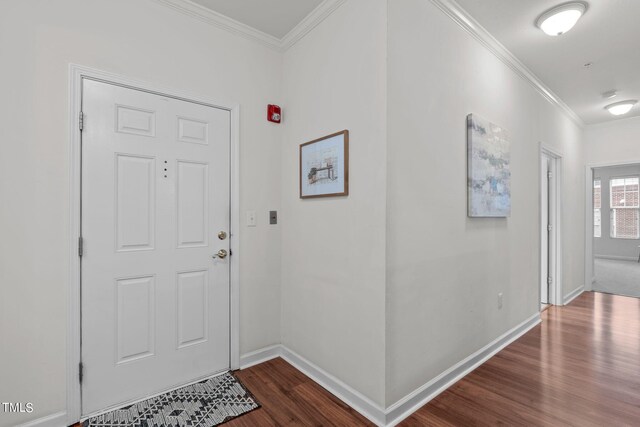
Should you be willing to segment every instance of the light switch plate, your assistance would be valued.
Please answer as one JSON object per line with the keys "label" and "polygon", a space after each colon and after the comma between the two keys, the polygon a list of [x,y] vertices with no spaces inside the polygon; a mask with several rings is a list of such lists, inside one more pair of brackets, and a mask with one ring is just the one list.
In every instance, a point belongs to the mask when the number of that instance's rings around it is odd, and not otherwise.
{"label": "light switch plate", "polygon": [[256,212],[254,211],[247,211],[246,214],[246,222],[248,227],[255,227],[256,225]]}

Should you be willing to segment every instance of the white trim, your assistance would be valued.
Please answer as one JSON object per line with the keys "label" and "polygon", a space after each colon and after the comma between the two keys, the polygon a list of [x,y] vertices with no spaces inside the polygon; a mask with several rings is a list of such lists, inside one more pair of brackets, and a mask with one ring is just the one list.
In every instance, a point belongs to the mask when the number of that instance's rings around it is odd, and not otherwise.
{"label": "white trim", "polygon": [[[553,280],[549,295],[549,302],[553,305],[563,305],[563,227],[563,196],[564,192],[563,185],[563,157],[561,152],[540,141],[540,154],[545,154],[553,159],[554,163],[552,170],[555,174],[555,190],[555,213],[554,218],[551,218],[551,222],[554,226],[555,240],[556,244],[555,253],[555,274],[552,276]],[[540,250],[540,254],[542,254],[541,242],[539,244]],[[540,227],[542,232],[543,226],[540,220]],[[540,271],[540,280],[542,278]]]}
{"label": "white trim", "polygon": [[20,424],[16,427],[54,427],[67,426],[67,414],[64,412],[59,412],[48,416],[42,417],[32,421],[26,423]]}
{"label": "white trim", "polygon": [[240,309],[239,278],[239,260],[240,256],[239,233],[240,224],[239,209],[240,188],[239,183],[239,148],[240,140],[239,133],[240,125],[239,104],[214,101],[196,94],[185,92],[155,84],[130,78],[116,74],[74,64],[69,65],[69,101],[70,169],[70,230],[69,253],[70,257],[69,272],[70,281],[68,294],[67,351],[67,426],[79,421],[81,414],[81,394],[78,379],[78,367],[80,360],[80,263],[77,246],[80,233],[80,140],[80,133],[78,127],[78,119],[81,109],[82,96],[81,85],[84,77],[154,93],[161,94],[230,111],[231,119],[231,201],[230,228],[236,238],[229,240],[233,254],[230,259],[230,369],[240,367],[239,344],[239,313]]}
{"label": "white trim", "polygon": [[284,52],[296,43],[325,19],[347,0],[324,0],[299,23],[282,38],[278,38],[205,7],[190,0],[154,0],[155,2],[229,32],[260,43],[279,52]]}
{"label": "white trim", "polygon": [[349,406],[378,426],[395,426],[459,380],[484,363],[500,351],[538,325],[541,321],[540,313],[536,313],[479,350],[442,373],[389,407],[385,409],[342,381],[283,345],[274,345],[243,355],[241,365],[243,369],[280,357]]}
{"label": "white trim", "polygon": [[66,425],[74,424],[80,420],[81,404],[81,393],[79,381],[79,366],[81,353],[80,344],[81,329],[80,308],[80,259],[78,255],[78,244],[80,233],[80,186],[81,168],[80,133],[78,127],[78,120],[81,109],[81,69],[74,65],[70,65],[69,74],[69,123],[70,151],[69,214],[69,228],[70,232],[69,247],[69,282],[67,298],[68,302],[67,315],[67,359],[66,404]]}
{"label": "white trim", "polygon": [[242,355],[240,359],[240,369],[246,369],[261,363],[263,363],[281,356],[282,354],[282,347],[280,344],[270,346],[251,352]]}
{"label": "white trim", "polygon": [[581,127],[584,127],[584,123],[580,117],[559,97],[516,57],[502,44],[494,37],[457,3],[453,0],[429,0],[447,15],[462,28],[470,34],[488,50],[518,75],[533,86],[544,98],[561,109],[565,114]]}
{"label": "white trim", "polygon": [[325,0],[319,5],[308,15],[281,39],[280,44],[280,50],[285,51],[294,45],[318,25],[322,22],[343,4],[348,0]]}
{"label": "white trim", "polygon": [[612,260],[627,261],[636,262],[638,261],[638,257],[619,256],[613,255],[604,255],[594,254],[594,258]]}
{"label": "white trim", "polygon": [[231,197],[230,212],[230,228],[229,233],[231,259],[230,270],[230,370],[239,369],[240,365],[240,259],[241,255],[240,248],[241,225],[240,218],[240,117],[240,105],[236,104],[231,110],[231,154],[230,164],[231,170],[230,193]]}
{"label": "white trim", "polygon": [[297,369],[355,410],[378,426],[384,426],[386,418],[385,410],[380,406],[365,396],[342,381],[283,345],[281,349],[282,352],[281,357]]}
{"label": "white trim", "polygon": [[452,385],[481,365],[504,348],[522,336],[541,322],[540,313],[536,313],[521,323],[471,355],[450,368],[402,399],[390,406],[386,411],[387,427],[395,426]]}
{"label": "white trim", "polygon": [[583,293],[585,292],[585,286],[580,286],[580,287],[571,292],[567,295],[564,298],[563,305],[567,305],[577,298]]}

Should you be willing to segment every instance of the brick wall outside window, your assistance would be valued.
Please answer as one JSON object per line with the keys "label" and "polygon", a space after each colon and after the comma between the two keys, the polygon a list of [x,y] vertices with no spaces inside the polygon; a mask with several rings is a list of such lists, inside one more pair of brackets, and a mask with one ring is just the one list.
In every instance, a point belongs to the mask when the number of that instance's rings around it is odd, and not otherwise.
{"label": "brick wall outside window", "polygon": [[[621,238],[636,239],[640,237],[640,183],[638,177],[627,177],[625,178],[617,178],[610,181],[611,224],[611,237],[616,238]],[[594,207],[595,203],[596,193],[594,188]]]}
{"label": "brick wall outside window", "polygon": [[602,193],[601,188],[601,181],[602,180],[598,179],[593,181],[593,203],[594,211],[593,215],[594,219],[594,237],[601,237],[601,209],[602,201],[601,197]]}

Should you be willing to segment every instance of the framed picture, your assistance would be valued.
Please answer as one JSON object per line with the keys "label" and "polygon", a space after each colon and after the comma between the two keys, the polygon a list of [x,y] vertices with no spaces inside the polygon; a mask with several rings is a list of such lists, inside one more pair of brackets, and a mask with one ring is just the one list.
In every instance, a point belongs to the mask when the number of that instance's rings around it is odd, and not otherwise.
{"label": "framed picture", "polygon": [[349,151],[349,131],[345,130],[300,145],[300,198],[304,199],[309,198],[341,196],[347,196],[349,191],[348,181]]}
{"label": "framed picture", "polygon": [[510,142],[509,135],[506,129],[489,122],[474,114],[469,114],[467,118],[468,183],[468,217],[509,217],[511,212],[511,199]]}

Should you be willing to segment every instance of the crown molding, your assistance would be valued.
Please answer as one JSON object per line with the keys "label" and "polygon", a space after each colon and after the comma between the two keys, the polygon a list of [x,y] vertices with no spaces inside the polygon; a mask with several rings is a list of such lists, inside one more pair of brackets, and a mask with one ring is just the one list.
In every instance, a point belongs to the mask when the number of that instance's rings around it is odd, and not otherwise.
{"label": "crown molding", "polygon": [[298,24],[282,38],[278,38],[193,2],[189,0],[153,0],[155,2],[229,32],[264,45],[279,52],[284,52],[296,43],[325,19],[347,0],[324,0]]}
{"label": "crown molding", "polygon": [[429,0],[461,27],[471,35],[495,56],[522,78],[529,83],[547,100],[552,104],[558,107],[580,127],[584,127],[585,125],[581,118],[559,97],[501,43],[483,27],[454,0]]}
{"label": "crown molding", "polygon": [[224,30],[251,40],[256,41],[268,47],[278,50],[280,49],[280,39],[263,32],[240,22],[200,5],[188,0],[152,0],[160,4],[171,8],[182,13],[193,17]]}
{"label": "crown molding", "polygon": [[343,4],[348,0],[325,0],[320,4],[311,12],[306,17],[281,39],[281,50],[285,51],[291,47],[322,22]]}

